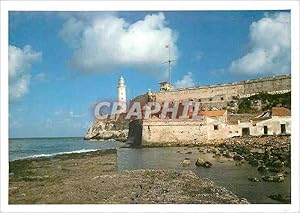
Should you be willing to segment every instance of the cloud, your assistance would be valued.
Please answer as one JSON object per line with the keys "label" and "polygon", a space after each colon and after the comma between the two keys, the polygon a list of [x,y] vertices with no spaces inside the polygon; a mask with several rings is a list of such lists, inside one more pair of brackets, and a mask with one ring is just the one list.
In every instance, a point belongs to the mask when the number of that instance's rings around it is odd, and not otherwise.
{"label": "cloud", "polygon": [[291,72],[291,40],[290,13],[285,12],[282,12],[271,15],[266,14],[264,18],[252,23],[250,26],[250,44],[251,48],[249,52],[242,57],[238,59],[233,61],[230,66],[230,72],[238,74],[254,75],[263,74],[286,74]]}
{"label": "cloud", "polygon": [[34,76],[34,80],[39,81],[45,81],[46,79],[46,74],[42,72],[39,73]]}
{"label": "cloud", "polygon": [[87,114],[76,114],[72,111],[70,111],[69,114],[70,117],[73,118],[80,118],[85,116]]}
{"label": "cloud", "polygon": [[163,13],[147,15],[141,20],[131,23],[122,18],[118,17],[114,14],[106,14],[97,16],[93,15],[88,18],[82,18],[74,16],[67,19],[59,33],[59,35],[73,50],[73,55],[70,61],[70,65],[75,69],[85,72],[90,72],[94,71],[101,72],[111,71],[118,68],[132,68],[141,71],[163,72],[167,72],[166,67],[161,63],[168,59],[168,51],[165,46],[170,43],[171,49],[171,55],[172,59],[177,59],[178,53],[176,43],[177,37],[171,28],[167,27],[167,22]]}
{"label": "cloud", "polygon": [[175,82],[175,86],[176,88],[180,88],[193,87],[194,86],[194,82],[192,77],[192,73],[190,72],[189,72],[185,75],[184,75],[182,79]]}
{"label": "cloud", "polygon": [[41,58],[42,54],[41,52],[36,52],[32,50],[31,46],[27,45],[23,47],[23,49],[17,47],[12,45],[9,45],[8,54],[8,59],[9,81],[9,98],[13,101],[18,99],[25,95],[28,91],[29,90],[30,76],[30,71],[32,64]]}

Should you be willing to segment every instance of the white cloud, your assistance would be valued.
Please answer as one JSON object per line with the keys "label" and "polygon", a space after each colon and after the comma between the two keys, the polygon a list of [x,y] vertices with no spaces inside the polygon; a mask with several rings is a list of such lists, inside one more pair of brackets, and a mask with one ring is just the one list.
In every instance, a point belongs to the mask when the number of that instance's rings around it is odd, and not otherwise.
{"label": "white cloud", "polygon": [[168,51],[165,46],[170,43],[171,49],[171,55],[172,59],[177,59],[178,53],[176,44],[177,36],[168,26],[163,13],[159,13],[145,16],[143,20],[140,20],[133,23],[128,23],[125,19],[117,17],[113,14],[109,14],[98,16],[93,16],[89,18],[71,17],[65,22],[59,34],[62,39],[69,44],[74,51],[70,64],[74,68],[85,72],[96,71],[100,72],[111,71],[114,69],[126,67],[144,71],[163,72],[167,71],[166,67],[161,63],[167,60],[168,56]]}
{"label": "white cloud", "polygon": [[34,77],[34,80],[39,81],[45,81],[46,79],[46,74],[42,72],[39,72],[41,73],[37,73]]}
{"label": "white cloud", "polygon": [[290,17],[290,13],[285,12],[281,12],[273,15],[266,14],[265,17],[256,22],[253,22],[250,26],[250,40],[251,50],[247,54],[231,63],[230,70],[232,73],[252,75],[263,74],[285,74],[290,73],[291,69],[291,64],[290,66],[291,58],[290,54],[291,40]]}
{"label": "white cloud", "polygon": [[192,77],[192,73],[190,72],[189,72],[185,75],[184,75],[182,79],[175,82],[175,86],[176,88],[180,88],[193,87],[194,86],[194,82]]}
{"label": "white cloud", "polygon": [[8,59],[9,81],[9,96],[12,101],[17,99],[21,97],[27,93],[29,89],[30,77],[30,69],[33,63],[41,58],[42,53],[33,51],[29,45],[24,46],[23,49],[17,47],[12,45],[9,45],[8,54]]}
{"label": "white cloud", "polygon": [[69,114],[70,117],[73,118],[80,118],[85,116],[87,114],[76,114],[72,111],[70,111]]}

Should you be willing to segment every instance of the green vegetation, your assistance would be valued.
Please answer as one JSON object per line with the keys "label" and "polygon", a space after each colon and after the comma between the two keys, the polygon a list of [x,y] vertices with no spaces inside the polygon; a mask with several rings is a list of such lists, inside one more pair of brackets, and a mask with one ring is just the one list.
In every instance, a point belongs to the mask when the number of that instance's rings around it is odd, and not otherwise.
{"label": "green vegetation", "polygon": [[260,93],[256,95],[254,95],[248,98],[243,98],[239,99],[238,106],[238,113],[253,113],[270,110],[274,107],[284,107],[290,109],[291,109],[291,92],[287,92],[289,93],[281,94],[276,94]]}

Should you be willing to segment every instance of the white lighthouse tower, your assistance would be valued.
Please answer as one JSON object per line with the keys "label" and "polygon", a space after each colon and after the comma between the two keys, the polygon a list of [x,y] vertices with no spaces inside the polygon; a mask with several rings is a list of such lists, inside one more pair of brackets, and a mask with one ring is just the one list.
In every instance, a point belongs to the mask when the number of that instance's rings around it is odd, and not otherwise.
{"label": "white lighthouse tower", "polygon": [[118,87],[118,92],[117,101],[120,103],[126,103],[126,87],[125,82],[123,77],[121,76],[119,80]]}

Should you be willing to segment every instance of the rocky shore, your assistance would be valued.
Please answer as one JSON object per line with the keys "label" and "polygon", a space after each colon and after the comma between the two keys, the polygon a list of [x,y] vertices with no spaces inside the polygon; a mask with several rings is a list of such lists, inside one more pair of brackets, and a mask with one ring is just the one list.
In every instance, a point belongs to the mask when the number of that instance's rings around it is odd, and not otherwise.
{"label": "rocky shore", "polygon": [[125,121],[117,121],[119,122],[113,121],[98,121],[96,120],[91,126],[88,130],[84,138],[86,140],[116,140],[122,142],[126,142],[128,135],[128,123],[125,119]]}
{"label": "rocky shore", "polygon": [[117,168],[117,155],[116,150],[107,150],[84,153],[68,154],[55,156],[51,158],[42,158],[18,160],[10,162],[9,189],[9,204],[74,204],[121,203],[125,204],[130,203],[216,203],[220,204],[227,203],[248,203],[247,200],[238,197],[230,191],[222,187],[215,185],[210,179],[200,178],[190,171],[162,170],[143,170],[125,171],[119,172]]}

